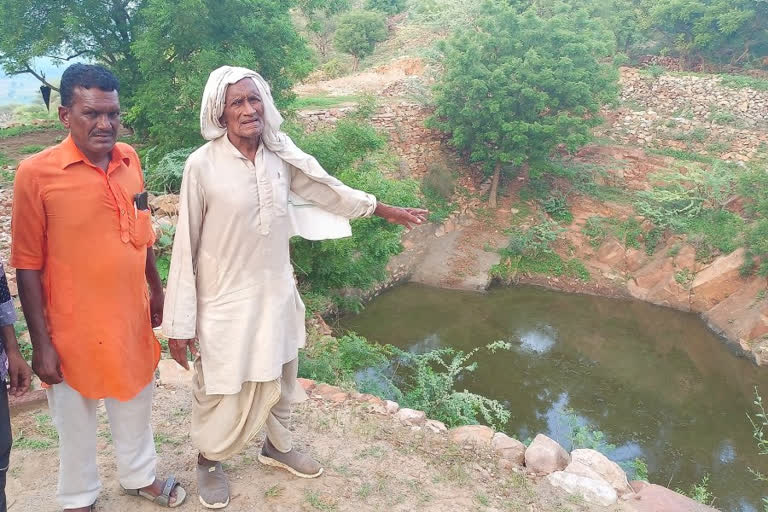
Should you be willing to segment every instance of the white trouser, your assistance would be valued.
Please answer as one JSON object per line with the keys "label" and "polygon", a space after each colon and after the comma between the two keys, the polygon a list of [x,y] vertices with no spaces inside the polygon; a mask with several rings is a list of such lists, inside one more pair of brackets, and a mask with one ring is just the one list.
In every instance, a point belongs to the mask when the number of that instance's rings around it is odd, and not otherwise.
{"label": "white trouser", "polygon": [[[64,382],[48,388],[47,393],[50,412],[59,435],[59,447],[60,461],[57,500],[64,509],[86,507],[94,503],[101,488],[97,464],[97,400],[87,399]],[[119,482],[125,489],[136,489],[146,487],[155,481],[156,452],[150,420],[154,380],[131,400],[124,402],[113,399],[104,399],[116,455]]]}

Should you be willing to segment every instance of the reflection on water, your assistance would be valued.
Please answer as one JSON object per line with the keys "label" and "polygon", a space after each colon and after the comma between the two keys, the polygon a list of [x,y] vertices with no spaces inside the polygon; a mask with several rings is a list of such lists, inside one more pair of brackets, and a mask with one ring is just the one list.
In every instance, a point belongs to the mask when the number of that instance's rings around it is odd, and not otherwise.
{"label": "reflection on water", "polygon": [[616,446],[607,455],[622,464],[641,456],[647,460],[651,481],[685,490],[708,473],[718,509],[745,512],[760,510],[760,496],[768,491],[753,481],[747,467],[768,471],[756,452],[746,414],[752,406],[753,389],[757,385],[768,398],[767,372],[734,355],[694,316],[635,302],[569,295],[532,288],[497,289],[485,295],[406,285],[382,295],[359,315],[341,320],[341,328],[353,330],[371,339],[420,353],[447,345],[465,351],[499,340],[510,342],[514,348],[491,355],[482,350],[478,354],[479,369],[462,383],[469,389],[503,402],[513,414],[506,431],[522,440],[543,431],[569,448],[574,427],[588,425],[604,433],[606,442]]}

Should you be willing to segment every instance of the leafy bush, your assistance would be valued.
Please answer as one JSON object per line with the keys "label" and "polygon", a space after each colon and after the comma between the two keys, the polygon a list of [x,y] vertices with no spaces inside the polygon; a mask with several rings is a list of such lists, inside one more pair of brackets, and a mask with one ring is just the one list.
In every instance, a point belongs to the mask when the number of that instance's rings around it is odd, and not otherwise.
{"label": "leafy bush", "polygon": [[402,405],[413,409],[426,411],[428,417],[437,419],[450,427],[479,423],[481,419],[488,425],[498,430],[502,429],[509,420],[510,414],[498,401],[464,390],[458,392],[455,387],[469,374],[477,369],[477,362],[470,362],[479,349],[475,349],[467,353],[447,348],[434,350],[423,354],[413,354],[400,351],[397,359],[405,366],[404,377],[398,381],[403,392]]}
{"label": "leafy bush", "polygon": [[[353,235],[349,238],[316,242],[296,238],[291,242],[292,261],[303,290],[329,294],[334,290],[348,287],[365,289],[386,277],[386,265],[391,256],[401,251],[400,234],[403,228],[389,224],[382,219],[376,217],[353,220]],[[299,147],[316,157],[325,168],[346,184],[373,194],[382,202],[403,206],[418,206],[418,184],[411,180],[389,180],[380,172],[379,167],[387,164],[386,141],[370,124],[356,119],[346,119],[338,122],[334,128],[306,134],[297,127],[291,127],[291,134]],[[358,118],[365,113],[357,112]]]}
{"label": "leafy bush", "polygon": [[564,222],[570,224],[573,220],[573,216],[570,210],[566,197],[562,193],[558,193],[552,195],[542,203],[544,209],[556,222]]}
{"label": "leafy bush", "polygon": [[421,191],[425,198],[426,202],[425,206],[430,212],[430,220],[433,222],[442,222],[453,212],[455,205],[451,200],[453,196],[455,187],[455,175],[449,168],[443,165],[431,164],[428,168],[427,173],[421,183]]}
{"label": "leafy bush", "polygon": [[43,150],[47,146],[36,144],[34,145],[28,145],[23,147],[19,149],[19,152],[23,154],[32,154],[37,153]]}
{"label": "leafy bush", "polygon": [[670,227],[679,231],[684,230],[687,220],[697,217],[706,209],[715,210],[722,209],[733,196],[737,188],[737,181],[733,166],[722,162],[716,162],[710,170],[695,166],[688,167],[685,173],[675,171],[653,174],[650,179],[661,184],[651,190],[639,192],[636,205],[639,213],[650,219],[659,227]]}
{"label": "leafy bush", "polygon": [[328,79],[333,79],[338,78],[347,74],[351,70],[348,64],[343,60],[339,58],[332,58],[325,63],[321,66],[321,70]]}
{"label": "leafy bush", "polygon": [[131,63],[137,64],[141,79],[132,84],[135,89],[131,106],[124,118],[150,145],[159,146],[162,153],[201,144],[199,117],[201,96],[209,73],[222,65],[241,66],[257,70],[269,82],[273,96],[280,107],[285,106],[292,97],[292,85],[311,71],[310,53],[305,41],[297,32],[290,13],[292,3],[273,0],[143,0],[139,12],[142,23],[130,43]]}
{"label": "leafy bush", "polygon": [[[339,339],[327,336],[309,344],[307,348],[300,351],[299,376],[349,388],[400,402],[401,406],[422,410],[431,418],[440,420],[450,427],[468,424],[475,424],[481,421],[499,430],[508,422],[510,414],[499,402],[465,390],[459,391],[455,388],[466,375],[476,370],[477,362],[469,362],[479,349],[466,354],[449,348],[434,350],[421,355],[403,351],[391,346],[381,346],[353,333],[349,333]],[[486,346],[487,350],[497,350],[502,347],[497,343]]]}
{"label": "leafy bush", "polygon": [[162,157],[157,165],[149,165],[145,171],[146,189],[157,194],[172,193],[179,194],[186,160],[196,148],[182,148],[171,152]]}
{"label": "leafy bush", "polygon": [[520,274],[537,274],[573,277],[587,282],[590,278],[590,274],[582,262],[575,258],[568,260],[563,260],[551,247],[564,230],[551,220],[544,220],[526,230],[515,228],[509,231],[510,239],[507,247],[499,251],[501,255],[501,260],[499,264],[493,266],[490,271],[491,276],[506,282],[514,282]]}
{"label": "leafy bush", "polygon": [[698,502],[707,505],[711,505],[714,501],[714,497],[709,488],[710,476],[705,474],[698,483],[694,483],[688,491],[683,490],[679,488],[675,489],[676,492],[685,495]]}
{"label": "leafy bush", "polygon": [[[752,427],[753,437],[756,443],[758,454],[762,456],[768,455],[768,439],[766,432],[768,429],[768,415],[765,410],[761,396],[758,391],[756,386],[753,393],[755,397],[753,402],[755,409],[754,416],[747,414],[748,418]],[[768,482],[768,476],[750,467],[749,470],[756,480],[762,482]],[[763,506],[764,512],[768,512],[768,497],[763,497]]]}
{"label": "leafy bush", "polygon": [[329,336],[320,338],[299,353],[299,376],[331,384],[351,388],[359,387],[363,378],[362,373],[370,369],[379,370],[388,365],[391,349],[368,341],[354,333],[350,333],[337,339]]}
{"label": "leafy bush", "polygon": [[366,8],[370,10],[380,11],[391,15],[402,12],[406,7],[406,0],[367,0],[366,4]]}
{"label": "leafy bush", "polygon": [[163,283],[166,283],[170,267],[171,256],[173,243],[175,232],[175,226],[168,226],[163,228],[159,237],[156,241],[154,247],[157,269]]}
{"label": "leafy bush", "polygon": [[377,43],[385,40],[389,36],[385,17],[381,13],[372,11],[352,11],[339,18],[337,30],[334,36],[334,45],[340,51],[352,55],[354,59],[353,70],[357,70],[360,59],[372,54]]}

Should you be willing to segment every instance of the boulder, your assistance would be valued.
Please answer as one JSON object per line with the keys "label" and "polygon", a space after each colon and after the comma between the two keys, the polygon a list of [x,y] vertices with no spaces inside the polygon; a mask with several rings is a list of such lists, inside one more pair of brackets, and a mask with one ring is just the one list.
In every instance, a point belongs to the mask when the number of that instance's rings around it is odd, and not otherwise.
{"label": "boulder", "polygon": [[615,490],[607,482],[586,477],[571,473],[560,471],[550,474],[547,478],[548,482],[553,486],[565,490],[568,494],[578,495],[587,502],[591,504],[603,506],[609,506],[615,504],[618,500],[618,496]]}
{"label": "boulder", "polygon": [[447,432],[447,428],[444,423],[436,420],[429,419],[425,423],[424,428],[434,433],[440,433]]}
{"label": "boulder", "polygon": [[625,260],[628,271],[633,272],[637,271],[647,262],[648,258],[645,252],[637,249],[631,248],[627,248]]}
{"label": "boulder", "polygon": [[597,252],[597,257],[600,262],[613,266],[617,266],[625,260],[626,250],[617,240],[608,240],[601,245]]}
{"label": "boulder", "polygon": [[496,432],[493,436],[491,443],[492,449],[499,454],[501,459],[508,461],[516,465],[521,466],[525,464],[525,453],[526,449],[523,443],[500,432]]}
{"label": "boulder", "polygon": [[426,414],[424,411],[420,411],[407,408],[401,408],[394,416],[403,423],[407,425],[413,425],[420,426],[425,424],[426,420]]}
{"label": "boulder", "polygon": [[525,464],[528,469],[536,473],[543,474],[548,474],[565,469],[570,462],[570,458],[567,452],[557,442],[542,434],[538,434],[531,444],[525,452]]}
{"label": "boulder", "polygon": [[298,383],[300,384],[305,391],[306,392],[311,392],[314,388],[316,384],[314,380],[302,378],[297,378]]}
{"label": "boulder", "polygon": [[179,365],[174,359],[161,359],[158,364],[159,382],[162,385],[185,386],[191,386],[191,382],[193,373],[191,370],[186,370]]}
{"label": "boulder", "polygon": [[716,509],[699,503],[685,496],[681,495],[661,486],[653,484],[646,484],[648,485],[638,486],[639,490],[626,502],[632,510],[639,512],[715,512]]}
{"label": "boulder", "polygon": [[697,274],[691,286],[693,293],[692,308],[698,312],[707,311],[731,295],[743,286],[744,282],[741,278],[739,270],[744,260],[745,249],[741,248],[728,255],[717,258],[706,268]]}
{"label": "boulder", "polygon": [[394,414],[398,412],[400,408],[398,403],[390,400],[386,400],[384,405],[385,407],[386,412],[390,414]]}
{"label": "boulder", "polygon": [[587,470],[598,475],[602,479],[609,483],[617,492],[619,496],[633,492],[625,473],[618,464],[610,460],[604,455],[597,451],[589,449],[579,449],[571,451],[571,462],[565,471],[584,476],[592,477],[590,474],[586,474],[581,470]]}
{"label": "boulder", "polygon": [[494,434],[493,430],[489,427],[481,425],[465,425],[448,430],[451,441],[463,445],[475,445],[481,447],[490,447],[491,445],[492,438]]}
{"label": "boulder", "polygon": [[150,206],[154,214],[158,216],[174,216],[178,215],[179,203],[179,196],[172,194],[169,194],[156,197],[150,201]]}
{"label": "boulder", "polygon": [[340,403],[345,401],[349,397],[348,393],[343,391],[339,387],[330,385],[323,383],[321,383],[316,385],[313,391],[313,394],[317,395],[324,400]]}

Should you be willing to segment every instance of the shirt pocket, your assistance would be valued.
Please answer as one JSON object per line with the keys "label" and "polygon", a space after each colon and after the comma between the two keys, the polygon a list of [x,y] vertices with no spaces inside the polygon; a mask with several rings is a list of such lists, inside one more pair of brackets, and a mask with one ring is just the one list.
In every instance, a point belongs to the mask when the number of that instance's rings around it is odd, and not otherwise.
{"label": "shirt pocket", "polygon": [[138,248],[145,248],[152,244],[154,240],[154,236],[151,219],[151,214],[149,210],[135,210],[135,216],[130,231],[130,239],[132,244]]}
{"label": "shirt pocket", "polygon": [[275,216],[284,216],[287,214],[289,190],[288,169],[283,169],[274,173],[272,182],[273,182],[273,197]]}

